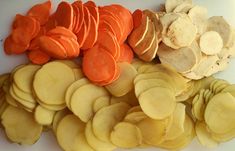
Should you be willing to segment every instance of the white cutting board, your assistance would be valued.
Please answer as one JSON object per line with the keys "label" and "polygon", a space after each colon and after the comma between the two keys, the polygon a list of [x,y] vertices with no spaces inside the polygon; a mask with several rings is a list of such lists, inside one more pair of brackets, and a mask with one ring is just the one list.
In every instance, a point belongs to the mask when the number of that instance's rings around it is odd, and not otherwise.
{"label": "white cutting board", "polygon": [[[0,0],[0,45],[0,74],[11,71],[15,66],[21,63],[27,62],[27,59],[24,55],[20,56],[6,56],[3,52],[2,44],[5,37],[8,35],[12,21],[16,13],[20,13],[24,14],[32,5],[38,2],[42,2],[45,0]],[[12,144],[8,142],[2,129],[0,129],[0,151],[61,151],[57,143],[55,138],[51,132],[44,132],[41,138],[35,145],[31,146],[20,146],[16,144]],[[194,3],[202,5],[208,8],[210,16],[224,16],[235,28],[235,0],[194,0]],[[146,8],[154,10],[160,5],[158,4],[164,3],[164,0],[94,0],[99,5],[104,5],[114,3],[119,3],[132,10],[139,8],[146,9]],[[213,149],[208,149],[201,146],[196,139],[183,151],[235,151],[235,140],[226,143],[220,144],[217,148]],[[217,74],[216,77],[222,78],[227,80],[232,83],[235,83],[235,59],[232,60],[228,69],[222,73]],[[134,149],[129,151],[159,151],[160,149],[153,148],[155,149]],[[54,4],[54,6],[60,2],[60,0],[51,0]],[[126,150],[119,149],[116,151],[124,151]]]}

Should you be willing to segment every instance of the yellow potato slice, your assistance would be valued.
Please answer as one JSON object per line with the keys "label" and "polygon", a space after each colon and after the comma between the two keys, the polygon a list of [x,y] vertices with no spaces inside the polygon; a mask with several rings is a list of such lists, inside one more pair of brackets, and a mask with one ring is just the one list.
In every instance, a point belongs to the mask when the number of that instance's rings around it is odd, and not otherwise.
{"label": "yellow potato slice", "polygon": [[230,93],[234,98],[235,96],[235,85],[233,84],[231,85],[230,85],[224,88],[221,92],[222,93],[227,93],[225,92]]}
{"label": "yellow potato slice", "polygon": [[208,89],[206,89],[204,93],[204,100],[206,104],[208,103],[215,94],[211,91]]}
{"label": "yellow potato slice", "polygon": [[197,96],[194,98],[192,104],[193,102],[192,107],[192,112],[196,119],[200,121],[204,120],[204,114],[206,106],[204,96],[205,89],[202,89],[199,93],[197,98]]}
{"label": "yellow potato slice", "polygon": [[165,4],[165,8],[167,13],[171,12],[179,5],[183,3],[185,3],[192,4],[192,0],[166,0]]}
{"label": "yellow potato slice", "polygon": [[74,149],[76,144],[75,145],[76,139],[78,134],[82,134],[84,132],[85,128],[85,123],[84,123],[80,120],[75,115],[71,114],[66,116],[59,122],[56,133],[56,135],[58,143],[63,150],[72,150]]}
{"label": "yellow potato slice", "polygon": [[154,65],[155,64],[147,63],[142,65],[137,69],[139,70],[137,70],[139,74],[142,73],[149,73],[147,71],[153,67]]}
{"label": "yellow potato slice", "polygon": [[138,72],[138,68],[144,64],[145,64],[145,62],[137,58],[134,58],[131,64]]}
{"label": "yellow potato slice", "polygon": [[78,68],[73,68],[75,69],[72,69],[74,73],[75,77],[75,80],[78,80],[83,78],[84,76],[83,71],[82,73],[82,69]]}
{"label": "yellow potato slice", "polygon": [[139,106],[134,106],[128,110],[127,114],[135,112],[142,111],[141,107],[138,105]]}
{"label": "yellow potato slice", "polygon": [[155,88],[151,88],[142,93],[141,94],[139,97],[139,102],[142,109],[145,114],[154,119],[163,119],[171,115],[173,112],[176,105],[175,97],[173,92],[169,89],[160,87],[153,87]]}
{"label": "yellow potato slice", "polygon": [[115,149],[117,147],[111,143],[105,142],[98,139],[94,134],[92,126],[92,121],[90,121],[86,124],[85,133],[85,134],[88,144],[97,151],[111,151]]}
{"label": "yellow potato slice", "polygon": [[102,96],[98,98],[94,101],[93,107],[93,111],[96,112],[100,109],[106,106],[109,106],[110,104],[110,96],[106,95],[108,96]]}
{"label": "yellow potato slice", "polygon": [[200,44],[199,42],[201,50],[201,51],[207,55],[214,55],[218,53],[222,50],[223,46],[223,41],[221,37],[218,32],[213,31],[209,31],[202,34],[202,36],[200,38]]}
{"label": "yellow potato slice", "polygon": [[42,126],[37,123],[34,119],[33,114],[30,113],[22,109],[16,108],[17,107],[8,106],[2,115],[2,124],[5,129],[6,134],[9,139],[13,142],[18,143],[24,145],[31,145],[35,143],[40,138],[42,130]]}
{"label": "yellow potato slice", "polygon": [[180,94],[176,96],[176,101],[178,102],[182,102],[188,99],[189,99],[193,92],[194,88],[194,82],[190,81],[185,85],[187,85],[184,91]]}
{"label": "yellow potato slice", "polygon": [[210,90],[214,93],[216,94],[223,90],[225,88],[230,85],[227,81],[221,79],[217,79],[215,80],[212,82],[211,82],[210,86]]}
{"label": "yellow potato slice", "polygon": [[59,122],[67,115],[71,113],[67,108],[63,110],[61,110],[55,113],[53,120],[52,127],[54,133],[56,133]]}
{"label": "yellow potato slice", "polygon": [[42,125],[50,125],[52,124],[55,113],[55,111],[52,111],[45,108],[39,105],[38,105],[35,110],[34,115],[34,117],[36,121],[37,122]]}
{"label": "yellow potato slice", "polygon": [[212,98],[207,105],[206,109],[205,110],[205,116],[204,114],[205,121],[209,128],[209,129],[215,133],[222,134],[230,131],[233,129],[235,129],[235,124],[234,126],[235,120],[234,114],[235,110],[235,98],[229,93],[219,93]]}
{"label": "yellow potato slice", "polygon": [[136,69],[130,64],[126,62],[121,62],[123,63],[118,63],[118,65],[120,68],[121,73],[119,78],[111,84],[110,84],[104,87],[111,93],[111,94],[117,97],[118,97],[122,96],[126,94],[132,90],[134,86],[133,81],[137,73]]}
{"label": "yellow potato slice", "polygon": [[102,141],[110,143],[110,134],[114,126],[119,122],[123,120],[123,119],[130,107],[125,103],[121,102],[105,107],[101,108],[95,115],[92,122],[92,125],[95,136]]}
{"label": "yellow potato slice", "polygon": [[64,63],[66,65],[73,69],[75,68],[79,68],[79,64],[72,60],[56,60],[56,62]]}
{"label": "yellow potato slice", "polygon": [[95,151],[88,143],[86,138],[84,132],[79,132],[81,133],[78,133],[74,141],[73,149],[71,150],[79,151],[77,150],[88,151]]}
{"label": "yellow potato slice", "polygon": [[167,126],[169,122],[169,120],[167,118],[163,120],[155,120],[150,118],[146,118],[138,123],[137,125],[140,129],[142,134],[144,144],[145,143],[151,145],[156,146],[163,142],[165,139],[165,137],[164,137]]}
{"label": "yellow potato slice", "polygon": [[124,102],[130,105],[130,106],[134,106],[139,105],[139,102],[135,94],[134,90],[133,88],[130,92],[123,96],[119,97],[112,96],[110,102],[110,104],[118,103],[120,102]]}
{"label": "yellow potato slice", "polygon": [[108,94],[108,93],[105,89],[105,88],[97,86],[93,84],[87,84],[83,86],[82,86],[76,90],[74,92],[72,95],[70,104],[72,112],[77,116],[84,122],[88,122],[93,115],[94,114],[93,109],[93,104],[97,98],[98,98],[102,96],[107,96]]}
{"label": "yellow potato slice", "polygon": [[42,68],[38,70],[35,76],[33,84],[33,88],[37,97],[43,102],[47,104],[54,105],[58,105],[65,104],[65,98],[64,100],[66,90],[69,85],[75,81],[75,79],[73,71],[66,65],[62,63],[58,62],[51,62],[46,64],[42,67]]}
{"label": "yellow potato slice", "polygon": [[195,128],[197,137],[199,141],[202,145],[206,147],[211,148],[218,146],[218,142],[212,139],[214,138],[211,137],[211,133],[207,130],[206,125],[204,122],[197,122]]}
{"label": "yellow potato slice", "polygon": [[65,104],[61,105],[49,105],[44,103],[37,99],[37,101],[40,105],[49,110],[55,111],[59,111],[64,109],[65,107],[66,109],[66,105]]}
{"label": "yellow potato slice", "polygon": [[226,142],[231,140],[234,139],[235,135],[235,129],[232,130],[226,133],[222,134],[217,134],[210,131],[211,133],[211,137],[215,140],[219,142]]}
{"label": "yellow potato slice", "polygon": [[139,146],[141,143],[142,145],[142,135],[140,130],[136,125],[126,122],[121,122],[114,126],[112,133],[111,131],[111,134],[110,139],[113,144],[121,148],[133,148]]}
{"label": "yellow potato slice", "polygon": [[11,85],[12,89],[16,95],[18,97],[22,99],[23,100],[27,101],[31,103],[36,103],[36,99],[35,101],[34,97],[32,93],[27,93],[21,90],[14,84]]}
{"label": "yellow potato slice", "polygon": [[149,23],[149,17],[146,15],[144,15],[141,21],[141,25],[140,26],[133,30],[128,39],[128,42],[132,48],[135,48],[144,38],[147,33],[150,21]]}
{"label": "yellow potato slice", "polygon": [[210,18],[209,18],[207,22],[207,31],[215,31],[219,33],[223,40],[223,44],[225,48],[226,47],[229,45],[230,38],[231,39],[233,34],[233,30],[232,28],[222,16],[214,16]]}
{"label": "yellow potato slice", "polygon": [[5,97],[5,101],[9,104],[15,107],[18,107],[17,101],[8,93],[6,93],[5,96],[2,97]]}
{"label": "yellow potato slice", "polygon": [[24,65],[26,66],[22,67],[15,72],[13,77],[14,81],[18,88],[27,93],[31,93],[32,91],[32,84],[34,77],[35,73],[39,70],[41,66],[37,65]]}
{"label": "yellow potato slice", "polygon": [[0,88],[2,88],[4,81],[8,79],[10,75],[11,74],[4,74],[0,75]]}
{"label": "yellow potato slice", "polygon": [[168,127],[166,131],[165,140],[173,140],[180,136],[184,131],[184,127],[185,113],[185,105],[180,103],[177,103],[177,104],[172,115],[173,116],[173,120],[171,125]]}
{"label": "yellow potato slice", "polygon": [[136,124],[149,117],[142,111],[137,111],[135,112],[129,113],[125,116],[124,121],[127,122],[131,123]]}
{"label": "yellow potato slice", "polygon": [[5,101],[5,99],[4,97],[3,100],[4,102],[1,104],[0,109],[0,117],[1,119],[3,112],[4,114],[5,109],[10,105]]}

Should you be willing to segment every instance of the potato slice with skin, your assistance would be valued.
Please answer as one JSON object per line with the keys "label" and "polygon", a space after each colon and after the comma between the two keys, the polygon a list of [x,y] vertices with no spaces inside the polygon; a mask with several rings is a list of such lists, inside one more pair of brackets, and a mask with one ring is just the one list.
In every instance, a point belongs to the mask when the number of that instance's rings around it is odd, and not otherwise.
{"label": "potato slice with skin", "polygon": [[78,118],[75,115],[71,114],[66,116],[59,122],[56,133],[57,140],[59,144],[63,150],[73,150],[74,148],[77,135],[84,132],[85,127],[85,123],[84,123]]}
{"label": "potato slice with skin", "polygon": [[123,119],[130,107],[130,106],[125,103],[121,102],[105,107],[104,107],[97,112],[94,117],[92,123],[93,130],[96,137],[102,141],[110,143],[110,134],[114,126]]}
{"label": "potato slice with skin", "polygon": [[173,120],[171,125],[170,125],[166,131],[165,140],[173,140],[180,136],[184,131],[184,127],[185,113],[186,115],[185,110],[185,105],[180,103],[177,103],[177,104],[172,115],[173,116]]}
{"label": "potato slice with skin", "polygon": [[66,109],[58,111],[59,112],[56,112],[53,119],[52,128],[54,132],[55,133],[56,133],[59,122],[67,115],[71,113],[70,112],[66,107]]}
{"label": "potato slice with skin", "polygon": [[[33,88],[37,97],[43,102],[47,104],[56,105],[60,105],[65,103],[64,97],[66,90],[66,89],[69,85],[75,81],[75,79],[73,71],[66,65],[62,63],[58,62],[51,62],[46,64],[42,67],[42,68],[38,70],[35,76],[33,84]],[[53,94],[55,95],[50,95]]]}
{"label": "potato slice with skin", "polygon": [[163,119],[171,115],[173,112],[176,105],[175,97],[173,92],[169,89],[160,87],[155,87],[147,90],[142,93],[141,94],[139,97],[139,102],[142,109],[145,114],[154,119]]}
{"label": "potato slice with skin", "polygon": [[38,105],[35,110],[34,115],[34,117],[36,121],[37,122],[42,125],[50,125],[52,124],[55,113],[55,111],[52,111],[45,108],[39,105]]}
{"label": "potato slice with skin", "polygon": [[216,141],[212,139],[210,132],[207,130],[206,125],[204,122],[197,122],[195,128],[197,137],[199,141],[202,145],[206,147],[211,148],[218,146],[218,142],[216,142]]}
{"label": "potato slice with skin", "polygon": [[109,143],[99,140],[94,134],[92,126],[92,121],[90,121],[86,124],[85,133],[85,134],[88,144],[97,151],[111,151],[115,149],[117,147],[115,146],[111,143]]}
{"label": "potato slice with skin", "polygon": [[38,65],[25,65],[25,66],[20,68],[15,72],[13,77],[14,81],[14,82],[17,86],[18,88],[27,93],[31,93],[32,91],[32,84],[34,77],[35,73],[42,67]]}
{"label": "potato slice with skin", "polygon": [[110,104],[110,96],[108,95],[106,96],[102,96],[98,98],[94,101],[93,107],[93,111],[96,112],[100,109],[106,106],[109,106]]}
{"label": "potato slice with skin", "polygon": [[192,0],[166,0],[165,4],[165,8],[167,13],[171,12],[179,5],[183,3],[185,3],[192,4]]}
{"label": "potato slice with skin", "polygon": [[222,50],[223,46],[223,41],[221,37],[218,32],[212,31],[207,31],[209,32],[205,32],[200,38],[200,45],[201,51],[207,55],[214,55],[218,53]]}
{"label": "potato slice with skin", "polygon": [[136,69],[130,64],[126,62],[121,62],[123,63],[118,63],[119,68],[120,66],[121,73],[119,78],[111,84],[110,84],[104,87],[111,93],[111,94],[117,97],[118,97],[122,96],[126,94],[132,90],[134,86],[133,81],[137,73]]}
{"label": "potato slice with skin", "polygon": [[113,144],[119,147],[124,148],[133,148],[138,146],[142,144],[142,135],[140,130],[136,125],[126,122],[121,122],[114,126],[112,133],[111,131],[111,134],[110,139]]}
{"label": "potato slice with skin", "polygon": [[230,131],[235,128],[234,124],[235,122],[234,114],[235,110],[235,98],[229,93],[219,93],[212,98],[207,105],[204,116],[206,124],[208,125],[209,129],[215,133],[222,134]]}
{"label": "potato slice with skin", "polygon": [[[77,116],[84,122],[88,122],[93,115],[94,114],[93,109],[93,104],[96,99],[102,96],[104,96],[108,95],[108,92],[102,87],[97,86],[92,84],[87,84],[83,86],[82,86],[73,92],[71,99],[71,104],[70,104],[72,112]],[[94,95],[89,95],[92,94]]]}
{"label": "potato slice with skin", "polygon": [[42,130],[42,126],[37,123],[34,119],[32,114],[22,109],[16,108],[17,107],[8,106],[5,110],[1,117],[2,119],[2,124],[5,129],[6,134],[9,139],[13,142],[18,143],[24,145],[31,145],[33,144],[40,138]]}

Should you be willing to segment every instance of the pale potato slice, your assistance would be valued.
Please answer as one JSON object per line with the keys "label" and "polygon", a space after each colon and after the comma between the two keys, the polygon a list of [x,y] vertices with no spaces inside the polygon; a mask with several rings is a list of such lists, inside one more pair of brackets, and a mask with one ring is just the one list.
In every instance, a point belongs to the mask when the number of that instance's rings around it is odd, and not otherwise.
{"label": "pale potato slice", "polygon": [[11,85],[12,89],[16,95],[18,97],[22,99],[23,100],[27,101],[31,103],[36,103],[36,99],[35,101],[34,97],[32,93],[27,93],[21,90],[14,84]]}
{"label": "pale potato slice", "polygon": [[147,71],[153,67],[154,65],[155,64],[147,63],[145,64],[140,66],[137,71],[138,71],[139,74],[144,73],[149,73]]}
{"label": "pale potato slice", "polygon": [[149,23],[150,23],[149,21],[149,17],[146,15],[144,15],[141,21],[141,25],[135,29],[133,30],[128,39],[128,42],[131,47],[134,48],[143,40],[148,31]]}
{"label": "pale potato slice", "polygon": [[73,149],[71,150],[79,151],[77,150],[88,151],[95,151],[95,149],[94,149],[89,145],[85,136],[84,132],[80,132],[80,134],[79,132],[75,138],[73,146]]}
{"label": "pale potato slice", "polygon": [[223,46],[223,41],[221,37],[218,32],[212,31],[208,31],[201,35],[200,39],[200,43],[199,44],[202,52],[206,54],[207,55],[214,55],[218,53],[222,50]]}
{"label": "pale potato slice", "polygon": [[63,63],[73,69],[75,68],[79,68],[79,64],[72,60],[54,60],[61,63]]}
{"label": "pale potato slice", "polygon": [[229,93],[219,93],[212,98],[207,105],[206,109],[205,110],[205,116],[204,114],[205,121],[209,128],[209,129],[215,133],[222,134],[230,131],[235,128],[234,124],[235,122],[234,111],[235,113],[235,98]]}
{"label": "pale potato slice", "polygon": [[174,10],[172,11],[175,13],[184,13],[188,14],[189,10],[193,7],[195,7],[190,3],[184,2],[176,6]]}
{"label": "pale potato slice", "polygon": [[205,89],[202,89],[198,95],[193,99],[192,106],[192,112],[195,118],[200,121],[204,120],[204,114],[206,106],[204,96]]}
{"label": "pale potato slice", "polygon": [[125,116],[124,121],[127,122],[131,123],[136,124],[147,118],[150,118],[142,111],[138,111],[130,113],[129,113]]}
{"label": "pale potato slice", "polygon": [[224,88],[221,92],[222,93],[227,93],[225,92],[230,93],[234,98],[235,96],[235,85],[233,84],[231,85],[230,85]]}
{"label": "pale potato slice", "polygon": [[118,97],[122,96],[126,94],[132,90],[134,86],[133,82],[136,75],[137,75],[137,71],[136,70],[132,65],[126,62],[121,62],[123,63],[118,63],[118,65],[120,68],[121,73],[119,78],[117,80],[110,84],[104,87],[112,94],[112,95]]}
{"label": "pale potato slice", "polygon": [[140,94],[139,98],[139,102],[142,109],[145,114],[154,119],[163,119],[171,115],[173,112],[176,105],[175,97],[173,92],[170,89],[166,88],[159,87],[155,87],[147,90]]}
{"label": "pale potato slice", "polygon": [[110,96],[106,95],[108,96],[102,96],[98,98],[94,101],[93,107],[93,111],[96,112],[100,109],[106,106],[109,106],[110,104]]}
{"label": "pale potato slice", "polygon": [[195,41],[193,41],[190,47],[190,49],[191,47],[194,52],[196,56],[197,64],[201,61],[203,54],[201,51],[201,50],[197,41],[196,39]]}
{"label": "pale potato slice", "polygon": [[120,102],[124,102],[130,105],[130,106],[134,106],[139,105],[139,103],[134,91],[134,90],[133,88],[130,92],[123,96],[119,97],[112,96],[110,102],[110,104],[118,103]]}
{"label": "pale potato slice", "polygon": [[35,121],[32,113],[30,113],[22,109],[16,108],[17,107],[8,106],[5,110],[1,117],[2,119],[2,124],[5,129],[6,134],[9,139],[13,142],[18,143],[24,145],[31,145],[35,143],[40,138],[42,131],[42,126]]}
{"label": "pale potato slice", "polygon": [[167,13],[171,12],[179,5],[183,3],[185,3],[192,4],[192,0],[166,0],[165,4],[165,8]]}
{"label": "pale potato slice", "polygon": [[145,64],[145,62],[137,58],[134,58],[131,64],[138,72],[138,68],[144,64]]}
{"label": "pale potato slice", "polygon": [[167,31],[167,37],[169,37],[172,42],[173,43],[181,47],[185,47],[190,46],[195,39],[196,38],[197,30],[196,26],[193,23],[188,17],[185,17],[181,16],[172,23],[169,27]]}
{"label": "pale potato slice", "polygon": [[136,125],[126,122],[121,122],[114,126],[112,133],[111,131],[111,134],[110,139],[113,144],[121,148],[133,148],[139,146],[141,143],[142,145],[142,135],[140,130]]}
{"label": "pale potato slice", "polygon": [[220,93],[220,91],[221,91],[225,88],[230,85],[226,80],[218,79],[214,80],[210,85],[210,89],[213,93],[218,94],[216,93]]}
{"label": "pale potato slice", "polygon": [[67,115],[71,113],[70,112],[66,107],[66,109],[58,111],[59,112],[56,112],[53,119],[52,128],[54,132],[55,133],[56,133],[59,122]]}
{"label": "pale potato slice", "polygon": [[208,16],[208,12],[207,8],[197,5],[193,7],[189,10],[188,15],[194,24],[196,25],[198,34],[200,35],[204,33],[206,30],[206,26],[207,28],[206,24]]}
{"label": "pale potato slice", "polygon": [[235,129],[232,130],[226,133],[222,134],[218,134],[211,132],[211,137],[215,140],[219,142],[226,142],[231,140],[234,139],[235,135]]}
{"label": "pale potato slice", "polygon": [[138,105],[139,106],[134,106],[128,110],[127,114],[131,113],[136,112],[142,111],[141,107]]}
{"label": "pale potato slice", "polygon": [[98,139],[94,134],[92,126],[92,121],[90,121],[86,124],[85,133],[85,134],[88,144],[97,151],[111,151],[115,149],[117,147],[111,143],[105,142]]}
{"label": "pale potato slice", "polygon": [[74,92],[72,95],[70,104],[72,112],[77,116],[84,122],[88,122],[93,115],[94,114],[93,109],[93,104],[96,99],[102,96],[107,96],[108,94],[108,93],[105,89],[105,88],[97,86],[93,84],[87,84],[83,86],[82,86],[76,90]]}
{"label": "pale potato slice", "polygon": [[207,130],[206,125],[204,122],[197,122],[195,128],[197,137],[199,141],[202,145],[206,147],[211,148],[218,146],[218,142],[212,139],[214,138],[211,137],[211,133]]}
{"label": "pale potato slice", "polygon": [[232,28],[222,16],[214,16],[210,18],[209,18],[207,22],[207,31],[215,31],[219,33],[223,40],[223,44],[225,48],[226,47],[229,45],[230,38],[231,39],[233,34],[233,30]]}
{"label": "pale potato slice", "polygon": [[64,64],[59,62],[51,62],[46,64],[42,67],[42,68],[38,70],[35,76],[33,84],[33,88],[37,97],[43,102],[47,104],[54,105],[58,105],[65,104],[65,98],[64,100],[66,90],[69,85],[75,81],[74,73],[73,72],[71,68]]}
{"label": "pale potato slice", "polygon": [[169,122],[169,120],[167,118],[162,120],[156,120],[149,118],[145,118],[147,119],[144,119],[138,123],[137,122],[137,126],[140,128],[142,135],[144,144],[145,143],[151,145],[156,146],[163,142],[165,139],[165,137],[164,137],[167,126]]}
{"label": "pale potato slice", "polygon": [[49,105],[44,103],[37,99],[37,101],[40,105],[49,110],[55,111],[59,111],[64,109],[65,107],[66,109],[66,105],[65,104],[59,105]]}
{"label": "pale potato slice", "polygon": [[119,122],[123,120],[123,119],[130,107],[125,103],[121,102],[105,107],[101,108],[95,115],[92,122],[92,125],[95,136],[99,139],[105,142],[110,142],[110,134],[114,126]]}
{"label": "pale potato slice", "polygon": [[228,48],[224,48],[226,47],[222,48],[222,50],[216,55],[220,58],[218,59],[224,59],[229,58],[230,54],[230,49]]}
{"label": "pale potato slice", "polygon": [[50,125],[52,124],[55,113],[55,111],[52,111],[45,108],[39,105],[38,105],[35,110],[34,115],[34,117],[36,121],[37,122],[42,125]]}
{"label": "pale potato slice", "polygon": [[73,68],[75,69],[72,69],[74,73],[75,77],[75,80],[78,80],[83,78],[84,76],[83,71],[82,73],[82,69],[78,68]]}
{"label": "pale potato slice", "polygon": [[172,124],[169,126],[168,127],[166,131],[165,140],[173,140],[180,136],[184,131],[184,127],[185,113],[186,115],[185,110],[185,105],[180,103],[177,103],[176,107],[175,108],[173,114],[172,112],[173,119]]}
{"label": "pale potato slice", "polygon": [[56,133],[56,135],[58,143],[63,150],[73,150],[76,144],[75,144],[78,133],[79,134],[83,133],[85,129],[85,123],[84,123],[78,118],[75,115],[71,114],[66,116],[59,122]]}
{"label": "pale potato slice", "polygon": [[[5,101],[9,104],[15,107],[18,107],[17,101],[8,93],[6,93],[5,96],[1,96],[4,97],[5,97]],[[1,103],[0,102],[0,104],[1,104]]]}
{"label": "pale potato slice", "polygon": [[38,65],[26,65],[20,68],[15,72],[13,77],[14,81],[18,88],[27,93],[31,93],[32,91],[32,84],[34,77],[35,73],[42,67]]}
{"label": "pale potato slice", "polygon": [[172,67],[177,71],[181,73],[183,73],[188,72],[194,68],[197,62],[197,57],[194,51],[191,47],[184,47],[177,50],[170,48],[163,44],[161,44],[157,53],[162,64],[164,64],[168,65]]}
{"label": "pale potato slice", "polygon": [[[206,89],[204,93],[204,100],[206,104],[208,103],[215,94],[211,91],[208,89]],[[204,110],[203,113],[204,115]]]}
{"label": "pale potato slice", "polygon": [[194,82],[190,81],[185,85],[187,85],[184,91],[180,94],[176,96],[176,101],[178,102],[182,102],[188,99],[189,99],[193,92],[194,88]]}

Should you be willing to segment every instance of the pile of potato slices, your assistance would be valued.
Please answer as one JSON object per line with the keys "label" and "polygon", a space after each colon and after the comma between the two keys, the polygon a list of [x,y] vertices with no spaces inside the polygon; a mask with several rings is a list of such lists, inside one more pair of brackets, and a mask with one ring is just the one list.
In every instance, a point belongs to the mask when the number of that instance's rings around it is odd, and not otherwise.
{"label": "pile of potato slices", "polygon": [[[231,57],[234,57],[235,51],[235,29],[221,16],[214,16],[209,18],[207,8],[193,4],[192,0],[166,0],[164,12],[153,12],[149,10],[136,10],[133,16],[134,22],[136,25],[128,41],[130,45],[139,58],[145,61],[152,61],[157,55],[162,63],[170,66],[187,78],[196,80],[204,77],[208,77],[218,72],[226,69],[229,63]],[[141,19],[141,23],[137,21]],[[148,34],[152,32],[151,36]]]}

